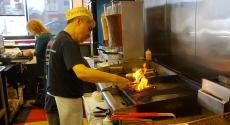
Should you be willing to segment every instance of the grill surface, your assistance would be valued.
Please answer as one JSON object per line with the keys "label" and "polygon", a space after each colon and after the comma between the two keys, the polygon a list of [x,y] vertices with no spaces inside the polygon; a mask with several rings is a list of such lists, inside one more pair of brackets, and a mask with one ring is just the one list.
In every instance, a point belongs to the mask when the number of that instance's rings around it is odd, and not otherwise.
{"label": "grill surface", "polygon": [[182,116],[196,114],[200,113],[200,107],[197,102],[193,100],[197,100],[197,91],[196,91],[190,88],[188,84],[179,77],[177,76],[164,76],[162,77],[158,77],[151,79],[150,78],[150,83],[152,83],[152,87],[142,91],[141,92],[137,92],[130,88],[127,89],[123,91],[124,96],[133,103],[130,104],[138,108],[136,109],[141,112],[151,111],[158,112],[169,112],[173,113],[177,116]]}

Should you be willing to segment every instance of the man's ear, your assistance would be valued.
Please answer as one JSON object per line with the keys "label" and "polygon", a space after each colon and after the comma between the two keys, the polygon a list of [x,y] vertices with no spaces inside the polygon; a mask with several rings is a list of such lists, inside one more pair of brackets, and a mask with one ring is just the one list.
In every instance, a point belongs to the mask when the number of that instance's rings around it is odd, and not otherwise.
{"label": "man's ear", "polygon": [[80,25],[82,20],[80,18],[76,18],[75,21],[75,23],[79,26]]}

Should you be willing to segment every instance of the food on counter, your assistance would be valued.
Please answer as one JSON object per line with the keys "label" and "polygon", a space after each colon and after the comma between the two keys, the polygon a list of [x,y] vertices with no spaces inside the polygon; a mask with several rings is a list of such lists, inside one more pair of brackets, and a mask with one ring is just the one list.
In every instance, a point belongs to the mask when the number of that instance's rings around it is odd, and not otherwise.
{"label": "food on counter", "polygon": [[98,68],[109,66],[109,63],[107,62],[103,62],[101,63],[97,63],[96,66]]}
{"label": "food on counter", "polygon": [[97,101],[102,101],[103,100],[101,92],[97,91],[95,91],[92,93],[92,97]]}

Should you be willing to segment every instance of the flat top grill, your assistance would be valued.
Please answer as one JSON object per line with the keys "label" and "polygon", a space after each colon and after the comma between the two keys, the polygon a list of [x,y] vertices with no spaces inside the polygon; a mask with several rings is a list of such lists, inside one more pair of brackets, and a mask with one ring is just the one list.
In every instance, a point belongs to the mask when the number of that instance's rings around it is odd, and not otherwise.
{"label": "flat top grill", "polygon": [[130,88],[127,89],[122,92],[135,104],[135,105],[148,103],[150,102],[154,102],[166,100],[176,98],[185,96],[189,95],[194,94],[194,91],[189,88],[178,76],[169,76],[165,77],[165,76],[163,77],[159,77],[150,80],[151,86],[151,87],[139,92],[136,91]]}
{"label": "flat top grill", "polygon": [[[170,113],[174,113],[177,117],[180,116],[193,115],[201,113],[201,109],[197,101],[197,88],[194,88],[191,81],[168,70],[162,67],[159,67],[159,72],[152,77],[147,76],[149,83],[152,83],[152,87],[142,90],[144,91],[137,92],[134,88],[130,87],[124,90],[117,89],[117,92],[111,90],[103,91],[102,94],[109,106],[113,112],[125,111],[130,112],[130,111],[135,112],[149,112]],[[100,90],[106,89],[107,84],[100,83],[99,86]]]}

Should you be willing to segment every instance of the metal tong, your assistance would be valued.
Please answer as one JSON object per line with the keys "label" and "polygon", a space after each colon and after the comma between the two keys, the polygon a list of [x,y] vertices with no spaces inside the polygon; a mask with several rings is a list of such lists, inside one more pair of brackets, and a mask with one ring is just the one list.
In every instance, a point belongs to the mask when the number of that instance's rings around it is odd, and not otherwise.
{"label": "metal tong", "polygon": [[115,113],[111,113],[113,114],[109,116],[110,120],[122,120],[133,121],[146,120],[148,117],[150,120],[151,116],[152,118],[155,117],[174,117],[172,118],[176,119],[176,116],[172,113],[164,113],[150,112],[134,113],[118,112],[113,112]]}
{"label": "metal tong", "polygon": [[111,114],[110,110],[108,109],[104,109],[100,107],[96,107],[96,109],[100,110],[99,111],[95,111],[93,112],[95,117],[105,117],[110,114]]}

